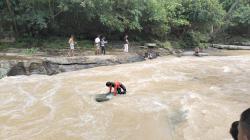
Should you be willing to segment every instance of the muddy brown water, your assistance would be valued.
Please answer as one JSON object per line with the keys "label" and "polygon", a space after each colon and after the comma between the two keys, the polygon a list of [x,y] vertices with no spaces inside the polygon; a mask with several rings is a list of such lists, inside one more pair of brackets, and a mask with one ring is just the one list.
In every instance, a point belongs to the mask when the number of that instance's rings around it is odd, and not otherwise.
{"label": "muddy brown water", "polygon": [[[27,76],[7,77],[0,80],[0,139],[7,140],[18,140],[22,139],[29,140],[107,140],[197,140],[230,140],[231,138],[228,132],[232,122],[238,119],[241,112],[250,106],[250,53],[245,51],[227,56],[195,57],[184,57],[178,58],[170,56],[142,62],[112,66],[101,67],[72,72],[51,76],[45,76],[37,75]],[[99,93],[104,93],[108,90],[105,86],[105,82],[111,80],[119,80],[126,85],[128,92],[126,96],[117,96],[107,102],[99,103],[94,100],[95,95]]]}

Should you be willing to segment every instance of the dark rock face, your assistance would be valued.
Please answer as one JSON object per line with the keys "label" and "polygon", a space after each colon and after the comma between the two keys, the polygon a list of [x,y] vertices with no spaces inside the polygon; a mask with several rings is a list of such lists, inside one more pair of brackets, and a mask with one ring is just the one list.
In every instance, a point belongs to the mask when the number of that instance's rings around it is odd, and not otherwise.
{"label": "dark rock face", "polygon": [[24,63],[22,62],[17,63],[13,68],[9,69],[11,70],[6,74],[9,76],[24,75],[26,75],[26,70],[24,66]]}
{"label": "dark rock face", "polygon": [[14,60],[10,61],[6,60],[4,61],[0,61],[1,66],[5,66],[6,67],[1,67],[0,71],[1,77],[5,76],[30,75],[34,74],[47,75],[52,75],[64,72],[74,71],[84,69],[96,67],[101,66],[113,65],[118,64],[136,62],[145,60],[144,59],[144,57],[136,54],[132,54],[134,55],[113,56],[97,56],[77,57],[73,58],[63,57],[58,57],[52,58],[54,57],[44,58],[34,58],[27,60],[28,59],[22,60]]}
{"label": "dark rock face", "polygon": [[7,76],[11,76],[24,75],[41,74],[46,75],[51,75],[49,70],[51,69],[49,68],[45,65],[44,64],[44,63],[31,62],[29,65],[25,62],[18,62],[17,64],[10,68],[9,73],[8,71]]}
{"label": "dark rock face", "polygon": [[44,66],[42,62],[42,64],[38,63],[33,63],[35,62],[31,63],[27,72],[29,74],[45,74],[43,75],[47,74],[47,72],[45,66]]}

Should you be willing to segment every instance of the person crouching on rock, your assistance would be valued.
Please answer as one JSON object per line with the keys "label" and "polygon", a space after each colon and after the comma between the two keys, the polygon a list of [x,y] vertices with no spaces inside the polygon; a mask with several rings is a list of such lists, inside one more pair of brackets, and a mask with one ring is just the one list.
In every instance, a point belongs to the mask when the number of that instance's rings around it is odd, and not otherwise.
{"label": "person crouching on rock", "polygon": [[109,87],[109,93],[111,93],[113,87],[114,88],[114,92],[113,90],[114,93],[114,97],[115,96],[118,94],[126,94],[126,89],[124,85],[120,82],[116,81],[117,82],[106,82],[106,86]]}
{"label": "person crouching on rock", "polygon": [[197,46],[194,50],[194,55],[196,56],[200,56],[200,48],[198,47]]}

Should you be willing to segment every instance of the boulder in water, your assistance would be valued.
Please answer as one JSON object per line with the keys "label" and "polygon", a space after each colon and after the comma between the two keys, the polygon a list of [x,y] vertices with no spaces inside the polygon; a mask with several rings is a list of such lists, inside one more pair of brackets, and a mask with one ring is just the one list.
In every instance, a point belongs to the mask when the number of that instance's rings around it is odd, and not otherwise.
{"label": "boulder in water", "polygon": [[20,62],[18,63],[13,67],[11,69],[7,74],[9,76],[24,75],[28,74],[27,73],[23,62]]}
{"label": "boulder in water", "polygon": [[29,69],[29,73],[32,74],[42,74],[46,75],[47,73],[47,72],[43,64],[44,63],[36,63],[34,62],[30,64]]}
{"label": "boulder in water", "polygon": [[98,102],[102,102],[107,101],[111,99],[112,99],[113,95],[113,93],[107,93],[105,94],[100,94],[96,95],[95,100]]}

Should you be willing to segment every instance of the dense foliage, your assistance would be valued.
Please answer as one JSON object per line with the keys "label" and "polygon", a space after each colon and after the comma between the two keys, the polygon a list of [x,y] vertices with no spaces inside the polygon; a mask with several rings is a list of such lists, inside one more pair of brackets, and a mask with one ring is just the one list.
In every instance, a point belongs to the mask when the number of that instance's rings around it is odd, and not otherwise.
{"label": "dense foliage", "polygon": [[238,30],[242,30],[249,33],[250,21],[250,0],[2,0],[0,3],[0,30],[1,34],[12,32],[17,37],[30,36],[34,37],[39,36],[67,36],[70,34],[75,34],[84,38],[92,38],[97,34],[102,33],[115,38],[119,38],[122,34],[129,33],[135,37],[140,38],[149,38],[166,39],[169,35],[173,35],[178,38],[194,32],[209,33],[213,32],[215,29],[220,30],[223,26],[228,29],[233,28]]}

